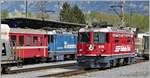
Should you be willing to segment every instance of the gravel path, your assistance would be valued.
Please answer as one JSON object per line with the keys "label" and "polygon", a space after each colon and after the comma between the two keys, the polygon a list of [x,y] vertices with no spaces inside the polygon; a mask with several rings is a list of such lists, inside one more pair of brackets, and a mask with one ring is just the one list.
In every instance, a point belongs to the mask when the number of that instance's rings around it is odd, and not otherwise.
{"label": "gravel path", "polygon": [[[141,62],[143,63],[134,64],[126,66],[119,67],[110,69],[102,70],[101,71],[88,73],[74,76],[70,77],[65,77],[68,78],[150,78],[148,77],[149,75],[149,62]],[[57,72],[66,71],[77,70],[77,67],[73,67],[69,68],[59,68],[49,69],[38,71],[29,72],[14,74],[4,75],[3,74],[1,78],[59,78],[57,77],[37,77],[39,76],[48,74]]]}
{"label": "gravel path", "polygon": [[134,65],[124,66],[122,67],[109,69],[102,71],[95,72],[89,73],[84,74],[70,77],[68,78],[150,78],[149,75],[149,62],[142,62],[144,63],[132,64]]}

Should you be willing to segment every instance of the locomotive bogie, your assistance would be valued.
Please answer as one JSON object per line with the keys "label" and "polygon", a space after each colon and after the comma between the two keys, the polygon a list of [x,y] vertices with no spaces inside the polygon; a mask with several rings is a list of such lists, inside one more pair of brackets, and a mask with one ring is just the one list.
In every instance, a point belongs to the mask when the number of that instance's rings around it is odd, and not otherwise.
{"label": "locomotive bogie", "polygon": [[77,58],[78,65],[84,68],[105,68],[118,66],[122,65],[133,64],[136,62],[134,57],[136,56],[132,54],[130,54],[128,55],[111,56],[107,57],[109,56],[81,56],[77,57],[78,59]]}

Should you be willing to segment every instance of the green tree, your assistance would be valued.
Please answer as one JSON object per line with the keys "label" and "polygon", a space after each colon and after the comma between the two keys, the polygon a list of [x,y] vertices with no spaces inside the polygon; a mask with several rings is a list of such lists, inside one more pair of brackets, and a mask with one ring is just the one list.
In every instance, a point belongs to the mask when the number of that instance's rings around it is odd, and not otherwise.
{"label": "green tree", "polygon": [[78,23],[85,24],[85,17],[83,13],[76,4],[72,9],[73,11],[73,16],[74,14],[73,18],[73,22]]}
{"label": "green tree", "polygon": [[[63,8],[60,12],[60,21],[71,22],[73,21],[71,20],[72,18],[71,19],[72,15],[71,8],[69,4],[66,2],[65,2],[62,7]],[[70,18],[70,16],[71,16],[71,17]]]}
{"label": "green tree", "polygon": [[4,19],[9,17],[9,13],[8,10],[4,9],[3,11],[2,9],[1,19]]}
{"label": "green tree", "polygon": [[49,17],[50,17],[48,13],[40,13],[42,12],[36,14],[36,18],[43,19],[41,20],[49,19]]}
{"label": "green tree", "polygon": [[85,17],[83,13],[76,4],[74,7],[72,7],[66,2],[65,2],[62,7],[63,8],[60,12],[60,16],[59,14],[60,17],[60,21],[69,22],[78,23],[85,24]]}
{"label": "green tree", "polygon": [[[149,17],[141,14],[135,13],[132,14],[132,17],[129,13],[125,13],[125,18],[124,16],[125,20],[124,19],[126,26],[138,27],[140,30],[140,31],[147,32],[149,27],[148,28],[149,24]],[[92,19],[91,20],[92,23],[95,19],[97,23],[98,22],[105,22],[105,21],[109,23],[107,24],[113,24],[111,25],[116,26],[120,21],[118,17],[119,16],[117,16],[114,14],[105,13],[101,12],[94,12],[96,11],[91,12],[89,15],[85,16],[87,17],[86,20]]]}
{"label": "green tree", "polygon": [[108,22],[106,23],[115,25],[118,21],[117,16],[111,14],[100,12],[93,11],[87,16],[88,18],[86,19],[91,19],[90,23],[91,22],[96,22],[94,21],[99,22]]}
{"label": "green tree", "polygon": [[27,12],[29,13],[27,14],[29,18],[32,18],[33,16],[31,12]]}

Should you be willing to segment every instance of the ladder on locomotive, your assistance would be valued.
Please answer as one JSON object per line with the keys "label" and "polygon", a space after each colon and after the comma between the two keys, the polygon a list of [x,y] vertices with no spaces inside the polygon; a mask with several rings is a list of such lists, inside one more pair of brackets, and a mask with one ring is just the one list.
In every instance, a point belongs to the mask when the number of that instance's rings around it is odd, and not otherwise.
{"label": "ladder on locomotive", "polygon": [[23,61],[19,55],[20,55],[21,51],[20,49],[17,49],[17,46],[15,42],[11,41],[10,47],[11,46],[12,57],[14,58],[14,62],[16,63],[17,67],[22,67],[22,61]]}

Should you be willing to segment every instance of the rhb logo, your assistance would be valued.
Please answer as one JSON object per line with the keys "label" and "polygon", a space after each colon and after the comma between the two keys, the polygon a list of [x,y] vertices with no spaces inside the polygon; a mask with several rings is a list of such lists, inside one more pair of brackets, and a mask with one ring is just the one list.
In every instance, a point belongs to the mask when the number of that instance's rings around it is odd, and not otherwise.
{"label": "rhb logo", "polygon": [[129,46],[115,46],[115,50],[113,51],[117,52],[126,51],[131,51],[131,47]]}

